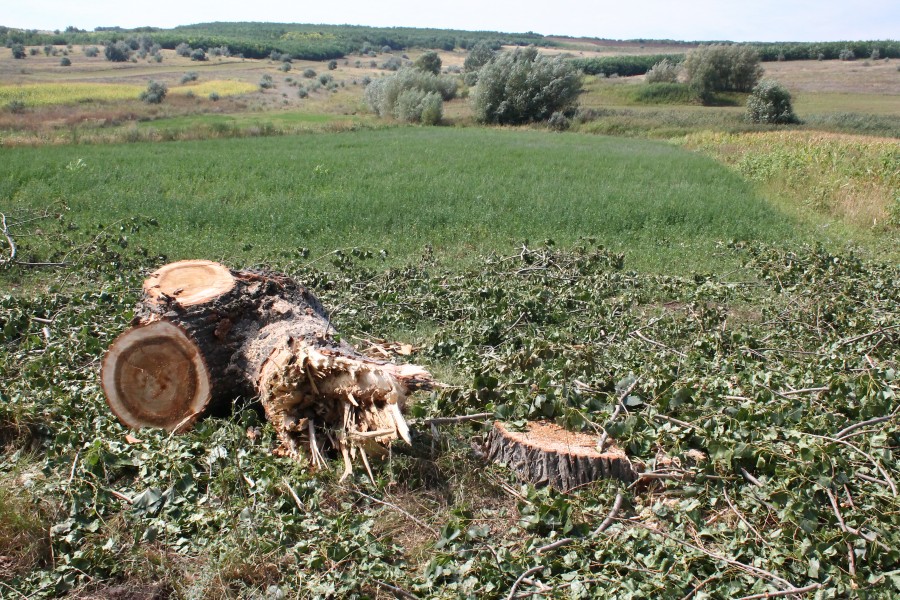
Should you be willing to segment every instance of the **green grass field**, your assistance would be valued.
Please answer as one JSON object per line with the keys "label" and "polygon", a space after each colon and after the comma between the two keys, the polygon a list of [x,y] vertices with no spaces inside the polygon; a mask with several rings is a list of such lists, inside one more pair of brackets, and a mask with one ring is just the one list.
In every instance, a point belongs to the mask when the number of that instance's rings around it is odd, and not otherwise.
{"label": "green grass field", "polygon": [[773,241],[812,238],[812,231],[780,214],[736,175],[710,159],[662,143],[573,134],[548,135],[542,132],[435,128],[404,128],[387,130],[258,139],[2,150],[0,173],[4,197],[11,198],[8,212],[42,209],[54,201],[66,206],[67,219],[88,228],[138,216],[155,218],[161,226],[140,241],[149,251],[173,258],[206,257],[238,264],[279,259],[306,247],[315,255],[350,246],[381,250],[402,259],[417,255],[429,244],[448,262],[464,260],[470,253],[507,252],[524,241],[540,242],[548,238],[567,246],[583,236],[594,236],[610,247],[627,252],[629,263],[645,268],[687,271],[715,266],[715,243],[732,239]]}

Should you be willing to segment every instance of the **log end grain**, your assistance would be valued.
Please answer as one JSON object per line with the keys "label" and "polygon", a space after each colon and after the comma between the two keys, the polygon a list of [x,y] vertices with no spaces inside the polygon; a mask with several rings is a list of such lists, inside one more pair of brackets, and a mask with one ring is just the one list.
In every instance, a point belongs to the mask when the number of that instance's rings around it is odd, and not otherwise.
{"label": "log end grain", "polygon": [[164,299],[172,299],[182,306],[191,306],[205,303],[232,290],[235,284],[235,280],[230,270],[219,263],[207,260],[186,260],[165,265],[151,274],[144,282],[143,289],[149,299],[158,302]]}
{"label": "log end grain", "polygon": [[156,427],[174,431],[185,431],[205,410],[211,399],[211,383],[209,371],[199,348],[179,326],[166,321],[156,321],[126,331],[116,339],[104,357],[101,369],[101,383],[111,410],[123,424],[131,428]]}

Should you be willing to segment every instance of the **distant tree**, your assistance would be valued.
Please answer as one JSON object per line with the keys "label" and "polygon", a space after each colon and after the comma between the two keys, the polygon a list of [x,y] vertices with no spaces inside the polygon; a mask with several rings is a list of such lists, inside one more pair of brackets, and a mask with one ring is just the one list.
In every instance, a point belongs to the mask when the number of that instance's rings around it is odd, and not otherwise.
{"label": "distant tree", "polygon": [[473,97],[473,106],[476,120],[483,123],[515,124],[548,120],[555,111],[564,112],[573,109],[581,89],[581,75],[570,62],[558,57],[552,58],[539,54],[534,46],[500,54],[481,68]]}
{"label": "distant tree", "polygon": [[425,72],[429,72],[436,75],[440,73],[442,62],[437,53],[433,51],[428,51],[421,55],[414,63],[415,68]]}
{"label": "distant tree", "polygon": [[663,59],[648,70],[645,77],[645,83],[673,83],[677,82],[681,67],[676,63],[672,63],[667,59]]}
{"label": "distant tree", "polygon": [[839,59],[843,61],[851,61],[856,59],[856,56],[853,50],[849,48],[845,48],[840,51],[839,55]]}
{"label": "distant tree", "polygon": [[13,43],[10,47],[12,53],[13,59],[22,59],[26,58],[26,53],[24,45],[19,43]]}
{"label": "distant tree", "polygon": [[190,55],[191,61],[204,61],[208,60],[206,53],[202,48],[198,48],[191,51]]}
{"label": "distant tree", "polygon": [[702,45],[688,53],[684,62],[684,68],[689,84],[693,90],[704,103],[711,101],[715,93],[727,91],[750,92],[759,80],[762,74],[757,51],[750,46],[714,44],[712,45]]}
{"label": "distant tree", "polygon": [[791,96],[788,90],[776,81],[769,79],[762,79],[753,89],[748,99],[747,106],[747,115],[749,120],[754,123],[777,124],[785,124],[795,123],[799,122],[793,110]]}
{"label": "distant tree", "polygon": [[167,86],[163,83],[150,80],[147,89],[140,94],[139,98],[144,102],[150,104],[159,104],[166,97],[168,90]]}
{"label": "distant tree", "polygon": [[189,57],[192,51],[192,49],[188,44],[183,42],[177,45],[175,49],[176,55],[184,57]]}
{"label": "distant tree", "polygon": [[131,48],[123,41],[119,41],[112,44],[108,44],[106,47],[104,52],[106,59],[112,62],[125,62],[129,60],[131,52]]}

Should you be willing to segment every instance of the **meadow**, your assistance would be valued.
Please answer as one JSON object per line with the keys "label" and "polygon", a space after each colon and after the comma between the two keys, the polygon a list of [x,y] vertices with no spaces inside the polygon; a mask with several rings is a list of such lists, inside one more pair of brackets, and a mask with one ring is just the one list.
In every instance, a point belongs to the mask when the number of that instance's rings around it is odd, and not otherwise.
{"label": "meadow", "polygon": [[[795,93],[802,124],[784,127],[750,125],[743,117],[744,94],[723,94],[715,106],[698,106],[679,88],[650,88],[638,77],[586,77],[580,110],[565,133],[543,127],[476,127],[463,86],[439,127],[407,126],[372,116],[362,102],[363,78],[385,77],[384,61],[405,53],[413,61],[422,49],[375,51],[376,57],[352,55],[334,65],[298,58],[286,72],[278,60],[220,58],[199,64],[165,49],[163,63],[110,63],[73,52],[71,68],[52,56],[0,57],[0,196],[0,529],[0,596],[104,600],[182,598],[487,598],[895,598],[900,589],[898,384],[900,335],[900,182],[898,73],[893,62],[786,61],[764,65]],[[412,445],[396,443],[387,459],[340,482],[338,460],[325,470],[273,455],[274,433],[250,398],[236,400],[232,413],[203,420],[186,435],[126,430],[111,415],[98,382],[99,361],[109,345],[130,323],[144,276],[164,262],[205,257],[233,267],[275,269],[294,276],[321,297],[341,338],[364,348],[380,340],[409,342],[413,355],[392,357],[427,366],[444,385],[411,404]],[[605,431],[650,475],[633,486],[606,479],[567,494],[519,482],[508,468],[479,459],[477,448],[492,419],[432,427],[428,418],[487,413],[514,424],[541,417],[586,433]],[[309,53],[336,53],[359,33],[437,47],[469,37],[453,32],[335,28],[319,33],[304,27],[288,32],[293,47]],[[619,57],[683,51],[684,44],[555,39],[548,51]],[[211,24],[174,33],[221,37],[253,30],[252,50],[278,41],[280,25]],[[161,105],[145,105],[135,97],[151,78],[168,83],[171,92]],[[445,68],[461,66],[465,52],[442,49]],[[322,74],[334,79],[302,97],[297,92]],[[270,75],[274,88],[258,89],[261,75]]]}

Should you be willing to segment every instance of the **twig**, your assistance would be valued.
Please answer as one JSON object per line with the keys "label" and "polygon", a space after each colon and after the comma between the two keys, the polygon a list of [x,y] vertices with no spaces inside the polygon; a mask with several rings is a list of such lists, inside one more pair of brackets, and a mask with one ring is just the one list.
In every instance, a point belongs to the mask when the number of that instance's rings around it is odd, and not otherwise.
{"label": "twig", "polygon": [[540,555],[541,554],[564,546],[574,541],[574,539],[570,537],[566,537],[541,547],[536,550],[536,554]]}
{"label": "twig", "polygon": [[877,335],[881,334],[889,330],[900,328],[900,325],[894,325],[892,326],[883,327],[879,329],[869,333],[857,336],[841,341],[837,344],[837,348]]}
{"label": "twig", "polygon": [[592,535],[596,536],[602,533],[613,524],[622,504],[624,498],[621,493],[617,493],[612,507],[606,518],[604,520],[592,533]]}
{"label": "twig", "polygon": [[813,388],[808,388],[793,390],[781,390],[779,393],[784,396],[796,395],[806,393],[818,393],[827,391],[830,389],[827,387],[817,387]]}
{"label": "twig", "polygon": [[392,592],[398,596],[410,600],[419,600],[419,597],[401,588],[376,579],[371,580],[376,584]]}
{"label": "twig", "polygon": [[679,539],[664,532],[656,530],[649,526],[642,523],[636,523],[636,525],[688,548],[698,551],[712,558],[733,566],[758,577],[762,577],[791,589],[797,589],[788,581],[775,574],[765,570],[712,552],[701,546],[694,545],[689,542]]}
{"label": "twig", "polygon": [[741,473],[746,480],[754,485],[758,487],[764,487],[764,484],[752,475],[743,467],[740,468]]}
{"label": "twig", "polygon": [[107,491],[112,495],[118,499],[123,501],[129,504],[133,504],[133,499],[128,496],[115,490],[109,489]]}
{"label": "twig", "polygon": [[889,487],[888,482],[883,480],[879,479],[863,474],[857,473],[856,476],[861,479],[869,482],[874,483],[885,486],[885,487]]}
{"label": "twig", "polygon": [[348,488],[361,496],[379,504],[389,507],[405,515],[415,523],[421,527],[428,530],[436,536],[440,535],[439,534],[438,530],[429,525],[402,508],[389,502],[373,497],[354,488]]}
{"label": "twig", "polygon": [[816,583],[800,588],[795,588],[774,592],[766,592],[742,597],[736,600],[756,600],[793,595],[804,594],[820,589],[823,584]]}
{"label": "twig", "polygon": [[682,596],[681,600],[688,600],[692,597],[709,582],[714,579],[718,575],[713,575],[700,582],[690,591],[683,597]]}
{"label": "twig", "polygon": [[486,412],[482,413],[452,417],[439,417],[430,419],[426,419],[423,423],[431,426],[431,425],[435,426],[449,424],[454,424],[493,417],[495,413]]}
{"label": "twig", "polygon": [[287,478],[283,478],[283,482],[298,507],[301,511],[306,510],[301,500],[288,481]]}
{"label": "twig", "polygon": [[728,494],[726,487],[722,486],[724,497],[732,510],[738,517],[756,536],[763,544],[767,546],[769,545],[761,535],[753,526],[742,514],[732,502]]}
{"label": "twig", "polygon": [[511,600],[515,597],[515,593],[518,587],[524,579],[538,572],[543,570],[545,568],[542,564],[529,569],[520,575],[511,588],[506,600]]}
{"label": "twig", "polygon": [[877,544],[887,551],[891,551],[891,548],[882,542],[879,542],[874,534],[866,533],[851,527],[847,526],[841,514],[838,502],[832,491],[826,488],[825,491],[829,499],[834,512],[837,518],[840,530],[862,538],[867,541]]}
{"label": "twig", "polygon": [[17,249],[14,241],[9,232],[6,220],[6,215],[0,212],[0,223],[2,223],[2,229],[0,229],[5,237],[10,248],[9,254],[9,258],[3,261],[1,261],[7,264],[12,263],[15,259]]}
{"label": "twig", "polygon": [[805,435],[819,439],[830,441],[842,444],[854,450],[869,460],[876,469],[881,473],[891,490],[894,496],[898,495],[897,488],[887,471],[876,459],[855,445],[843,440],[827,436],[823,436],[806,432],[799,432]]}
{"label": "twig", "polygon": [[688,358],[686,354],[659,342],[655,340],[649,338],[645,336],[637,330],[636,330],[631,333],[638,337],[646,342],[658,347],[660,347],[670,351],[684,358]]}
{"label": "twig", "polygon": [[858,429],[871,425],[892,420],[897,414],[897,409],[889,415],[875,418],[864,421],[855,424],[847,427],[836,433],[834,437],[839,440],[845,438],[852,432]]}
{"label": "twig", "polygon": [[[617,399],[616,406],[606,425],[612,424],[616,419],[624,406],[623,401],[631,392],[640,380],[640,378],[636,378],[629,386]],[[603,432],[597,445],[601,453],[604,449],[609,437],[605,426]]]}
{"label": "twig", "polygon": [[664,415],[658,414],[653,414],[651,418],[672,423],[681,427],[689,429],[698,429],[695,425],[675,418]]}

